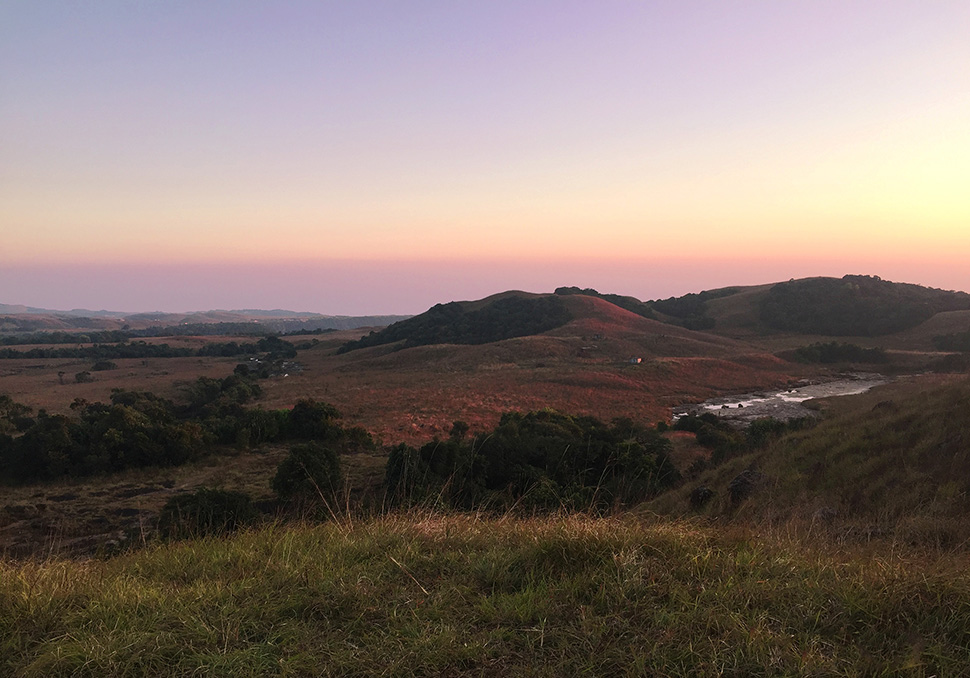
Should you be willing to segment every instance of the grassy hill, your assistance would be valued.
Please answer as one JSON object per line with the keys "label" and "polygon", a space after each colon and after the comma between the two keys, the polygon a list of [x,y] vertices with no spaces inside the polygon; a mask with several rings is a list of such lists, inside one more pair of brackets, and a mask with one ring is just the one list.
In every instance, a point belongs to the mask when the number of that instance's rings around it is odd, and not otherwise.
{"label": "grassy hill", "polygon": [[788,342],[784,348],[792,348],[799,342],[823,341],[831,337],[848,338],[869,345],[881,344],[891,348],[912,348],[933,349],[933,335],[969,329],[970,295],[908,284],[885,281],[873,276],[849,275],[842,278],[810,278],[759,286],[716,290],[695,296],[707,295],[702,312],[711,322],[708,331],[738,338],[760,341],[776,337]]}
{"label": "grassy hill", "polygon": [[579,675],[736,676],[962,675],[970,662],[966,631],[970,617],[970,577],[966,557],[917,555],[906,551],[838,550],[769,535],[708,527],[688,522],[645,522],[629,515],[605,520],[574,516],[522,519],[416,513],[312,526],[269,526],[229,538],[162,545],[105,561],[24,563],[0,563],[0,674],[23,676],[439,676]]}

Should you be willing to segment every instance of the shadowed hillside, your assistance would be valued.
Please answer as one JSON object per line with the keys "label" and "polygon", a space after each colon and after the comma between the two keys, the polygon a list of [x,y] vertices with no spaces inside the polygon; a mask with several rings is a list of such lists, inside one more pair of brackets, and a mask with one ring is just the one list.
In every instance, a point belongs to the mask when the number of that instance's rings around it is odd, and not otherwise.
{"label": "shadowed hillside", "polygon": [[817,528],[864,529],[870,534],[897,534],[921,541],[929,539],[951,547],[970,538],[970,504],[970,408],[970,381],[965,377],[934,377],[903,381],[878,388],[869,393],[819,402],[829,413],[816,425],[785,436],[757,452],[738,456],[688,482],[681,490],[660,498],[651,507],[666,513],[690,513],[690,493],[701,485],[713,491],[713,501],[701,511],[714,516],[775,521],[797,520],[818,523]]}
{"label": "shadowed hillside", "polygon": [[565,324],[572,318],[559,298],[548,295],[528,295],[521,293],[507,293],[478,302],[451,302],[434,306],[423,314],[397,322],[381,330],[345,344],[340,348],[340,352],[401,342],[401,348],[439,344],[484,344],[511,338],[538,334]]}

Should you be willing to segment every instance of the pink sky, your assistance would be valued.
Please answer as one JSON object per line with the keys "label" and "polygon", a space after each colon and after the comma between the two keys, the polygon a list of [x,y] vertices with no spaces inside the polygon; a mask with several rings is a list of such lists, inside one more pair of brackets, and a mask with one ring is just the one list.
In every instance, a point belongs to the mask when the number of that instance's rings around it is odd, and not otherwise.
{"label": "pink sky", "polygon": [[275,307],[338,314],[419,312],[433,303],[518,288],[540,291],[571,284],[652,299],[719,286],[770,282],[809,275],[869,274],[944,288],[970,289],[970,125],[970,3],[889,0],[878,3],[825,0],[706,2],[441,1],[324,3],[308,2],[35,3],[17,0],[0,9],[0,303],[137,310]]}
{"label": "pink sky", "polygon": [[576,285],[650,300],[732,285],[754,285],[816,275],[875,274],[887,279],[949,289],[967,289],[965,267],[953,265],[946,267],[911,260],[858,262],[803,260],[668,260],[478,261],[327,261],[248,264],[64,265],[19,265],[0,269],[0,286],[11,300],[30,300],[29,305],[45,308],[138,311],[154,310],[175,312],[216,309],[275,308],[340,315],[385,314],[416,314],[439,302],[480,298],[509,288],[548,293],[560,286]]}

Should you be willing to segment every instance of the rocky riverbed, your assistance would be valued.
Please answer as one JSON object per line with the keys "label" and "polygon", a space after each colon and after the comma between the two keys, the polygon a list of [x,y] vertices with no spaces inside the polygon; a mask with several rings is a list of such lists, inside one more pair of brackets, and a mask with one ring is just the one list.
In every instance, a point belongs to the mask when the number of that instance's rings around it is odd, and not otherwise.
{"label": "rocky riverbed", "polygon": [[786,420],[817,415],[815,411],[805,406],[806,402],[814,399],[858,394],[863,393],[874,387],[889,382],[888,378],[881,374],[846,374],[841,379],[819,383],[804,382],[784,390],[765,391],[714,398],[701,403],[682,406],[673,409],[673,419],[689,414],[711,413],[744,427],[759,418],[770,417],[781,420]]}

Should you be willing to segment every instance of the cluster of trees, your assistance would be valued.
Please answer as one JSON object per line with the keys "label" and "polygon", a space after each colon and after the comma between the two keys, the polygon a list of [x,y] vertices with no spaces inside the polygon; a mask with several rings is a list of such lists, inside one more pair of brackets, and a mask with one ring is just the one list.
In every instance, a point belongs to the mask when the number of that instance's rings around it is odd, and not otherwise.
{"label": "cluster of trees", "polygon": [[457,421],[448,440],[432,441],[418,449],[402,444],[392,450],[387,461],[386,486],[390,499],[402,503],[434,501],[465,509],[488,507],[507,509],[513,507],[535,510],[561,509],[595,510],[644,499],[679,481],[679,474],[669,459],[669,442],[655,430],[642,428],[625,419],[607,425],[591,417],[575,417],[547,410],[537,412],[505,414],[496,429],[469,437],[467,425]]}
{"label": "cluster of trees", "polygon": [[970,352],[970,331],[955,333],[933,337],[934,344],[940,351]]}
{"label": "cluster of trees", "polygon": [[760,319],[769,327],[780,330],[831,336],[881,336],[917,326],[937,313],[945,311],[970,309],[970,295],[962,292],[951,292],[907,284],[887,282],[873,276],[848,275],[841,279],[819,278],[784,282],[772,287],[761,302]]}
{"label": "cluster of trees", "polygon": [[183,347],[173,347],[165,343],[153,344],[144,341],[122,342],[111,344],[97,344],[90,346],[35,348],[27,350],[20,350],[8,348],[0,349],[0,359],[78,359],[101,360],[136,358],[144,359],[149,358],[204,357],[210,356],[227,357],[256,354],[263,352],[270,353],[274,356],[288,358],[295,357],[297,349],[294,345],[275,336],[267,336],[255,342],[238,343],[234,341],[208,343],[198,349]]}
{"label": "cluster of trees", "polygon": [[74,477],[151,465],[164,466],[181,464],[198,455],[203,448],[204,434],[202,427],[196,422],[179,418],[174,404],[150,393],[117,391],[111,395],[111,404],[93,403],[78,400],[71,406],[76,416],[50,415],[42,410],[35,418],[21,412],[15,419],[7,418],[7,430],[12,426],[19,435],[0,434],[0,471],[9,481],[24,482],[69,476]]}
{"label": "cluster of trees", "polygon": [[827,364],[845,362],[879,364],[888,363],[888,356],[885,349],[879,347],[865,348],[851,343],[828,342],[830,343],[817,343],[795,349],[791,355],[794,360],[805,363],[818,363]]}
{"label": "cluster of trees", "polygon": [[299,401],[292,409],[268,410],[244,407],[260,394],[260,387],[252,380],[235,374],[223,379],[202,377],[186,391],[187,403],[180,405],[151,393],[119,390],[113,391],[108,404],[75,400],[71,407],[72,416],[49,414],[43,410],[33,417],[30,408],[13,402],[9,397],[0,396],[0,476],[15,483],[113,472],[133,467],[179,465],[197,457],[214,444],[247,445],[268,442],[312,440],[348,451],[373,449],[374,443],[370,435],[360,427],[344,428],[338,423],[339,414],[332,406],[307,399]]}
{"label": "cluster of trees", "polygon": [[537,334],[562,326],[572,318],[561,299],[551,296],[532,297],[508,296],[493,301],[479,308],[469,308],[467,304],[458,302],[436,305],[423,314],[395,323],[381,330],[345,344],[339,349],[340,353],[368,347],[403,342],[403,348],[444,343],[459,344],[483,344],[516,337]]}
{"label": "cluster of trees", "polygon": [[710,329],[715,326],[715,319],[707,315],[707,301],[728,296],[738,292],[740,288],[725,288],[720,290],[704,291],[697,293],[690,293],[680,297],[674,297],[650,302],[652,307],[657,311],[675,319],[676,323],[688,329],[700,331]]}
{"label": "cluster of trees", "polygon": [[125,330],[94,330],[81,333],[57,331],[47,332],[35,332],[27,334],[15,334],[0,336],[0,345],[8,346],[15,345],[26,345],[49,344],[53,345],[66,344],[105,343],[116,343],[126,341],[134,337],[132,332]]}

